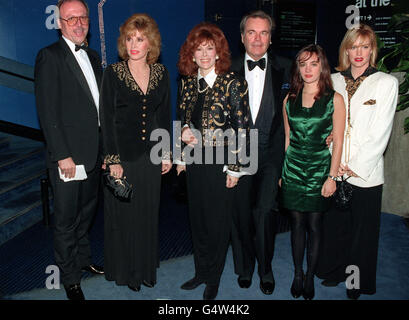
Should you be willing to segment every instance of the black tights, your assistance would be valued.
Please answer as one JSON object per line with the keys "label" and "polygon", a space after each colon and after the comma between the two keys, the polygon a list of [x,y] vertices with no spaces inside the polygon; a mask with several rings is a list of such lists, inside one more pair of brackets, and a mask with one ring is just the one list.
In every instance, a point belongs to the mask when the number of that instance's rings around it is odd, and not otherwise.
{"label": "black tights", "polygon": [[299,274],[302,273],[305,245],[306,235],[308,231],[307,259],[307,276],[312,277],[314,276],[318,260],[322,221],[322,212],[306,212],[290,211],[291,221],[291,239],[293,259],[295,270],[295,274]]}

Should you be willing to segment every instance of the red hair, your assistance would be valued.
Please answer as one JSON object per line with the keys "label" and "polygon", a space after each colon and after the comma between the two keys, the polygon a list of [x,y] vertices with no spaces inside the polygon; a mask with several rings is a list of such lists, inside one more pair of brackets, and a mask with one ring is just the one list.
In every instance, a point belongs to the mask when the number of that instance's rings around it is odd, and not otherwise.
{"label": "red hair", "polygon": [[[318,84],[319,90],[313,99],[317,100],[321,97],[326,94],[328,90],[333,90],[333,87],[331,77],[331,72],[327,58],[325,53],[321,46],[313,44],[311,44],[304,47],[297,53],[292,69],[291,83],[289,93],[289,97],[294,100],[298,95],[304,86],[304,82],[301,76],[299,69],[299,64],[309,59],[315,53],[319,62],[321,63],[321,72]],[[301,61],[301,56],[305,53],[307,54]]]}
{"label": "red hair", "polygon": [[193,75],[197,73],[198,65],[193,60],[193,56],[196,49],[203,43],[211,43],[215,45],[217,55],[220,57],[216,60],[215,69],[216,74],[221,74],[229,72],[231,62],[229,46],[224,34],[220,28],[214,24],[206,22],[202,22],[195,26],[189,33],[185,41],[181,47],[179,55],[179,60],[177,64],[180,74],[185,75]]}

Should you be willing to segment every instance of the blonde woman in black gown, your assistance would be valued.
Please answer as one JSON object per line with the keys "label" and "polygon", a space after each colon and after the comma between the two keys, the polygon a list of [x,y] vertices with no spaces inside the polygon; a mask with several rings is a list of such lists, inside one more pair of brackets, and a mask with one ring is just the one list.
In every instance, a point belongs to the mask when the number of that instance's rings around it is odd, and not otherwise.
{"label": "blonde woman in black gown", "polygon": [[169,150],[162,150],[162,164],[154,164],[149,156],[154,143],[149,140],[152,130],[160,128],[170,131],[170,88],[168,72],[164,66],[156,62],[160,53],[161,40],[158,26],[152,18],[145,14],[134,14],[121,26],[118,47],[119,54],[123,61],[111,65],[105,70],[100,96],[101,122],[104,144],[105,162],[111,175],[118,178],[124,176],[133,187],[133,198],[129,201],[123,201],[117,198],[106,188],[104,193],[105,243],[105,275],[107,280],[113,280],[119,285],[128,285],[133,291],[139,291],[141,284],[152,288],[156,282],[156,270],[159,266],[158,219],[160,196],[161,174],[167,173],[172,167]]}

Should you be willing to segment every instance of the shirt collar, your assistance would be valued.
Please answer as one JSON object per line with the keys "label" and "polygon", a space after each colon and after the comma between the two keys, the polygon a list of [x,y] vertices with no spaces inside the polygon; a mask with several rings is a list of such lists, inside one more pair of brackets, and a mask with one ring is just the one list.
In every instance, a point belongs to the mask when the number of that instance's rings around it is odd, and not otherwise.
{"label": "shirt collar", "polygon": [[[75,43],[74,43],[69,39],[64,36],[61,37],[66,41],[66,42],[70,49],[74,54],[79,52],[82,50],[78,51],[75,51]],[[81,46],[83,44],[82,42]]]}
{"label": "shirt collar", "polygon": [[[244,62],[246,62],[245,64],[247,64],[246,60],[247,61],[248,60],[254,61],[258,61],[258,60],[254,60],[253,58],[249,56],[247,52],[246,53],[244,56]],[[265,58],[266,60],[266,66],[267,64],[267,60],[268,58],[267,51],[259,60]]]}
{"label": "shirt collar", "polygon": [[[247,52],[245,54],[244,60],[244,64],[247,71],[249,71],[248,69],[247,60],[255,61],[257,60],[255,60],[249,56]],[[267,67],[268,57],[267,51],[259,60],[263,58],[267,59],[266,60],[266,65]],[[254,68],[252,71],[255,70]],[[264,70],[266,70],[265,68]]]}
{"label": "shirt collar", "polygon": [[364,71],[362,75],[361,75],[356,79],[353,78],[351,70],[351,67],[350,67],[346,70],[342,71],[341,74],[342,75],[349,78],[353,79],[355,81],[359,79],[361,77],[366,77],[371,75],[377,72],[378,70],[375,68],[371,66],[367,66],[369,67]]}
{"label": "shirt collar", "polygon": [[202,78],[204,78],[207,84],[211,87],[213,87],[213,85],[217,77],[217,74],[215,72],[215,68],[213,68],[207,75],[203,77],[200,73],[199,69],[198,72],[198,77],[197,81],[200,82],[198,81]]}

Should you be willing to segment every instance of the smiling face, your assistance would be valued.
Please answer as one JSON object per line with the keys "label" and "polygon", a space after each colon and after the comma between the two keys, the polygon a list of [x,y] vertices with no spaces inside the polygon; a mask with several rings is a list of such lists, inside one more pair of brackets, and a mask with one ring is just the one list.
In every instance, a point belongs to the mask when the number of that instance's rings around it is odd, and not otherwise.
{"label": "smiling face", "polygon": [[263,57],[267,50],[270,44],[271,38],[271,27],[267,19],[257,18],[249,18],[245,25],[244,32],[242,35],[242,43],[244,44],[247,54],[256,61]]}
{"label": "smiling face", "polygon": [[149,50],[149,42],[146,36],[141,33],[137,30],[135,30],[135,32],[128,35],[125,40],[126,47],[128,55],[130,60],[137,61],[146,61]]}
{"label": "smiling face", "polygon": [[304,52],[300,57],[298,64],[300,74],[304,82],[308,84],[314,83],[319,81],[321,72],[321,64],[318,57],[316,53],[311,54],[308,52]]}
{"label": "smiling face", "polygon": [[353,43],[351,48],[347,49],[348,58],[351,64],[351,68],[355,69],[364,70],[369,66],[372,52],[372,48],[370,42],[370,40],[366,38],[358,37],[354,43]]}
{"label": "smiling face", "polygon": [[[68,25],[67,21],[58,19],[58,26],[60,27],[62,35],[77,45],[81,45],[85,40],[88,33],[89,27],[89,23],[83,24],[81,22],[79,18],[75,25],[71,26]],[[82,3],[78,1],[64,2],[60,9],[60,17],[64,19],[68,19],[72,17],[81,17],[88,16],[86,7]]]}
{"label": "smiling face", "polygon": [[215,67],[217,54],[216,52],[216,48],[213,42],[204,42],[199,45],[199,46],[194,52],[194,53],[193,57],[200,70],[201,75],[204,76],[206,75]]}

